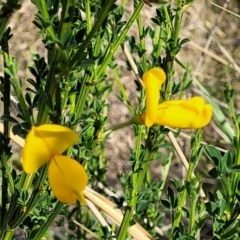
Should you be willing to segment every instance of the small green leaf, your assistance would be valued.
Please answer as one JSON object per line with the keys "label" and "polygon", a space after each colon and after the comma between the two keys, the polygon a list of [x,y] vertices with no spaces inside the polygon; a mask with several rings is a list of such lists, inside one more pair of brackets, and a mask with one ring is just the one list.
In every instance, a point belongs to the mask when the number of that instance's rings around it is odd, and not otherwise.
{"label": "small green leaf", "polygon": [[81,60],[80,66],[82,67],[86,67],[93,66],[95,63],[96,62],[92,59],[86,59],[82,61]]}
{"label": "small green leaf", "polygon": [[191,39],[185,38],[181,40],[179,44],[182,46],[184,44],[191,41],[189,40]]}
{"label": "small green leaf", "polygon": [[220,152],[213,146],[209,145],[205,146],[204,147],[204,148],[206,152],[209,159],[209,160],[213,161],[216,166],[220,165],[219,164],[219,161],[223,160],[222,159]]}
{"label": "small green leaf", "polygon": [[162,205],[168,209],[172,208],[171,207],[171,205],[169,201],[167,200],[162,199],[161,201]]}
{"label": "small green leaf", "polygon": [[211,169],[208,173],[210,176],[216,179],[218,179],[220,176],[220,174],[215,167]]}
{"label": "small green leaf", "polygon": [[2,115],[1,118],[1,120],[9,122],[18,123],[18,121],[16,119],[9,115]]}
{"label": "small green leaf", "polygon": [[215,216],[215,212],[217,208],[217,204],[213,202],[207,202],[206,205],[206,209],[208,213],[212,216]]}
{"label": "small green leaf", "polygon": [[12,127],[12,131],[14,135],[19,135],[21,133],[22,129],[21,124],[16,124],[16,125]]}

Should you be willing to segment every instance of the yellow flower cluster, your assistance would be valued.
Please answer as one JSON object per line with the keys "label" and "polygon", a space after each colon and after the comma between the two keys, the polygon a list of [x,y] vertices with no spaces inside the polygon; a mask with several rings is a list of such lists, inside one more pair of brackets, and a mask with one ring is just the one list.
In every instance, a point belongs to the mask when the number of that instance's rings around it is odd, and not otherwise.
{"label": "yellow flower cluster", "polygon": [[158,104],[160,95],[161,85],[165,82],[166,78],[165,72],[159,68],[153,68],[143,74],[143,81],[146,93],[146,112],[142,114],[135,117],[134,119],[137,124],[144,124],[149,127],[155,124],[176,128],[182,128],[195,129],[202,128],[210,122],[212,115],[212,106],[204,103],[204,98],[197,96],[187,100],[172,100],[163,102]]}
{"label": "yellow flower cluster", "polygon": [[88,182],[88,177],[83,167],[75,160],[61,154],[78,141],[78,136],[75,132],[68,128],[60,125],[50,124],[45,124],[38,127],[32,127],[26,138],[22,154],[22,162],[24,171],[29,174],[33,173],[39,169],[43,164],[49,163],[48,172],[49,183],[53,193],[60,202],[71,204],[77,200],[86,205],[86,201],[82,193]]}

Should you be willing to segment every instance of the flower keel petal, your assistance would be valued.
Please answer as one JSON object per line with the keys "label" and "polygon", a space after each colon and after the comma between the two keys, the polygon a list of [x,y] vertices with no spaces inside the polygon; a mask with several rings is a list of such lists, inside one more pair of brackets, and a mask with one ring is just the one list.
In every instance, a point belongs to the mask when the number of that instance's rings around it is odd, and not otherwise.
{"label": "flower keel petal", "polygon": [[83,167],[76,161],[66,156],[59,155],[55,155],[52,159],[49,166],[49,180],[51,188],[54,194],[59,201],[70,204],[74,203],[77,199],[85,204],[84,197],[80,194],[85,188],[88,182],[88,178],[86,173]]}

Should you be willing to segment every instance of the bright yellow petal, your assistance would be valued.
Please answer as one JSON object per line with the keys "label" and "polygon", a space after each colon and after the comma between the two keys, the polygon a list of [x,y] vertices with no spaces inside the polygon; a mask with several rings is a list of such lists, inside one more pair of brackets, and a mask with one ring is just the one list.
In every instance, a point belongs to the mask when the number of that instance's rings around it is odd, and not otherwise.
{"label": "bright yellow petal", "polygon": [[81,193],[85,188],[88,182],[88,178],[86,173],[83,167],[76,161],[66,156],[57,155],[52,158],[49,167],[49,180],[51,188],[53,193],[60,202],[71,204],[76,202],[76,198],[77,199],[86,203],[82,198]]}
{"label": "bright yellow petal", "polygon": [[201,128],[207,125],[210,121],[212,117],[212,111],[213,113],[212,106],[208,104],[206,104],[203,109],[202,111],[197,117],[189,126],[189,128],[196,129]]}
{"label": "bright yellow petal", "polygon": [[53,155],[62,153],[75,143],[78,141],[78,136],[75,132],[68,128],[60,125],[49,124],[45,124],[38,127],[33,126],[31,130],[28,134],[25,141],[25,145],[23,149],[22,156],[22,162],[25,173],[32,173],[34,172],[43,165],[47,163],[51,159]]}
{"label": "bright yellow petal", "polygon": [[190,128],[191,124],[197,117],[202,111],[202,110],[204,106],[204,100],[200,97],[195,97],[188,100],[174,100],[159,104],[158,111],[158,115],[156,120],[155,123],[158,124],[170,127],[177,128]]}
{"label": "bright yellow petal", "polygon": [[32,127],[31,131],[27,134],[27,136],[25,140],[25,143],[22,154],[22,162],[23,168],[26,173],[32,173],[34,172],[43,165],[47,163],[51,159],[51,155],[45,143],[38,133],[36,129],[36,127]]}
{"label": "bright yellow petal", "polygon": [[157,111],[159,98],[161,86],[166,79],[166,77],[165,73],[162,69],[158,68],[153,68],[148,71],[144,73],[142,77],[146,93],[146,116],[145,123],[148,127],[152,126],[157,116]]}
{"label": "bright yellow petal", "polygon": [[53,155],[61,154],[78,141],[79,138],[77,134],[72,130],[64,126],[52,124],[45,124],[38,127],[36,127],[36,130],[43,140],[48,148],[53,157]]}

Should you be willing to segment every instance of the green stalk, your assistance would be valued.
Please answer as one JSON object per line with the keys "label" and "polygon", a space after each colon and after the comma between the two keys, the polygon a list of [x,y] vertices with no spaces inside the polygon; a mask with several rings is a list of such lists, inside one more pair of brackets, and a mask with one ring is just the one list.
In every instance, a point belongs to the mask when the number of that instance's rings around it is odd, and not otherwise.
{"label": "green stalk", "polygon": [[[41,192],[40,188],[46,179],[46,174],[45,174],[48,167],[48,165],[44,165],[41,169],[39,175],[38,180],[31,195],[31,196],[26,205],[26,209],[24,209],[24,211],[20,208],[15,208],[16,210],[14,211],[18,212],[20,209],[21,214],[17,217],[19,218],[14,218],[10,224],[9,222],[9,227],[12,229],[14,229],[18,227],[20,223],[22,223],[32,209],[36,206],[39,196],[41,193]],[[14,213],[13,216],[15,215]]]}
{"label": "green stalk", "polygon": [[[199,159],[198,152],[198,148],[199,150],[202,135],[202,131],[200,130],[199,129],[197,133],[196,133],[192,142],[191,151],[191,156],[188,170],[187,171],[186,182],[191,182],[191,179],[194,172],[194,170],[198,162],[198,157]],[[174,235],[173,237],[174,229],[178,227],[179,227],[180,221],[181,221],[181,217],[183,213],[183,208],[186,200],[187,194],[186,186],[183,191],[180,193],[178,201],[178,205],[176,211],[176,215],[173,224],[171,240],[174,240]]]}
{"label": "green stalk", "polygon": [[[86,84],[88,82],[90,78],[89,73],[88,74],[86,73],[81,82],[81,87],[78,98],[77,97],[77,101],[74,111],[76,114],[76,118],[79,118],[77,117],[81,116],[82,111],[84,107],[86,98],[88,93],[88,88]],[[77,127],[76,125],[75,127]]]}
{"label": "green stalk", "polygon": [[119,77],[118,70],[116,67],[114,70],[113,68],[114,79],[116,82],[119,90],[122,96],[123,100],[126,104],[128,108],[132,115],[133,113],[134,115],[135,111],[134,108],[133,108],[129,99],[128,95],[127,95],[123,85],[122,82]]}
{"label": "green stalk", "polygon": [[117,240],[126,240],[127,238],[127,234],[129,226],[129,224],[132,218],[133,212],[133,207],[128,206],[127,208],[126,206],[126,210],[124,216],[124,217],[121,224],[117,238]]}
{"label": "green stalk", "polygon": [[58,202],[55,207],[51,215],[48,216],[47,221],[42,224],[38,230],[38,232],[34,234],[33,238],[31,239],[41,239],[45,236],[47,231],[51,225],[52,223],[56,218],[64,205],[63,203]]}
{"label": "green stalk", "polygon": [[4,233],[4,236],[3,240],[12,240],[14,234],[14,230],[10,230],[12,229],[8,230]]}
{"label": "green stalk", "polygon": [[[237,138],[237,147],[236,156],[237,160],[236,165],[239,165],[240,163],[240,134],[239,125],[235,112],[233,99],[234,95],[234,89],[233,89],[231,84],[229,83],[228,83],[224,92],[225,94],[226,101],[228,105],[228,109],[234,126],[235,134]],[[240,176],[239,172],[234,172],[233,176],[233,180],[231,184],[232,185],[230,189],[227,189],[228,194],[229,192],[230,202],[235,201],[235,199],[232,199],[233,194],[235,193],[238,187],[239,178]]]}
{"label": "green stalk", "polygon": [[174,43],[172,47],[171,52],[172,57],[175,57],[176,53],[176,49],[178,42],[179,35],[181,27],[182,18],[184,6],[184,0],[178,0],[177,3],[177,5],[176,10],[177,8],[175,19],[174,25],[173,34]]}
{"label": "green stalk", "polygon": [[[37,7],[41,14],[45,20],[46,21],[50,21],[50,18],[47,7],[47,1],[43,0],[32,0],[32,1]],[[56,38],[53,28],[51,24],[49,24],[49,25],[46,29],[47,32],[53,41]]]}
{"label": "green stalk", "polygon": [[[126,210],[124,216],[122,223],[120,227],[118,235],[117,240],[125,240],[128,230],[130,222],[130,221],[132,218],[133,212],[135,208],[137,201],[137,197],[143,183],[144,178],[149,165],[149,164],[146,163],[142,164],[138,162],[136,165],[139,167],[143,168],[143,170],[139,173],[138,173],[136,179],[135,177],[133,178],[134,182],[133,188],[131,196],[132,197],[131,201]],[[146,144],[146,150],[143,158],[146,162],[149,161],[151,153],[151,141],[150,136],[151,130],[150,128]],[[141,159],[136,159],[136,161],[139,161]],[[138,152],[136,156],[138,156],[139,153]]]}
{"label": "green stalk", "polygon": [[227,83],[225,91],[224,90],[226,100],[228,105],[228,109],[234,126],[235,131],[235,135],[238,136],[239,136],[240,133],[239,126],[235,112],[234,105],[233,96],[234,98],[234,90],[231,84],[232,83]]}
{"label": "green stalk", "polygon": [[161,179],[162,183],[161,187],[158,192],[159,196],[159,199],[161,199],[161,196],[163,192],[164,188],[165,185],[169,175],[169,171],[171,166],[173,154],[173,152],[170,152],[169,155],[168,159],[169,159],[167,163],[164,167],[164,171],[163,171]]}
{"label": "green stalk", "polygon": [[24,118],[27,122],[31,123],[31,120],[23,95],[21,83],[18,77],[18,67],[16,61],[10,56],[5,52],[3,54],[5,65],[6,66],[4,70],[10,75],[10,80],[15,93],[19,102],[19,105],[21,109],[22,114]]}
{"label": "green stalk", "polygon": [[[174,223],[173,221],[173,226],[172,230],[173,230],[177,227],[178,227],[181,220],[181,217],[183,213],[183,208],[186,200],[187,194],[187,192],[186,187],[180,194],[175,216]],[[189,168],[187,172],[186,182],[191,180],[191,174],[193,173],[194,165],[193,163],[190,163]],[[174,237],[172,233],[171,240],[174,240]],[[173,231],[172,232],[173,234]]]}
{"label": "green stalk", "polygon": [[[135,147],[136,151],[135,149],[135,158],[136,164],[135,162],[135,167],[134,171],[138,170],[140,166],[138,165],[140,165],[139,160],[140,162],[141,145],[142,137],[142,127],[140,126],[136,126],[137,135]],[[133,175],[133,188],[132,197],[133,199],[136,194],[138,190],[139,189],[135,189],[136,186],[138,186],[138,174],[137,174],[134,172]]]}
{"label": "green stalk", "polygon": [[[113,4],[116,1],[112,0],[107,2],[107,4],[100,15],[99,19],[97,20],[92,29],[88,35],[85,41],[84,41],[75,55],[70,61],[70,66],[72,66],[76,64],[84,51],[97,31],[101,28],[103,21],[105,20],[109,13]],[[81,115],[82,109],[84,108],[85,102],[88,92],[88,88],[86,84],[91,78],[93,74],[91,73],[95,72],[92,67],[86,69],[85,74],[81,82],[81,88],[79,93],[78,94],[79,97],[77,99],[76,105],[74,109],[75,114],[76,112],[76,117],[82,116]],[[98,40],[97,43],[98,49],[100,49],[100,43]],[[74,99],[75,98],[71,98],[71,103]],[[94,54],[97,54],[96,49],[95,50]]]}
{"label": "green stalk", "polygon": [[58,36],[61,42],[63,39],[63,37],[66,32],[70,30],[71,30],[72,26],[73,19],[74,13],[76,6],[76,0],[62,0],[62,6],[61,19],[60,24],[58,30]]}
{"label": "green stalk", "polygon": [[179,99],[182,99],[183,96],[185,92],[185,91],[184,87],[185,88],[187,83],[188,83],[191,73],[191,65],[192,64],[188,63],[185,69],[185,71],[183,79],[181,83],[180,91],[179,96],[178,100]]}
{"label": "green stalk", "polygon": [[121,129],[125,127],[133,124],[133,121],[131,120],[126,122],[125,122],[121,124],[116,125],[107,130],[106,131],[104,134],[105,135],[107,135],[114,131]]}
{"label": "green stalk", "polygon": [[127,23],[124,28],[122,32],[115,43],[114,43],[112,48],[111,49],[111,50],[106,57],[104,61],[101,65],[98,71],[97,72],[97,78],[104,72],[109,62],[112,58],[114,54],[122,42],[127,33],[135,20],[139,14],[144,4],[142,1],[137,7]]}
{"label": "green stalk", "polygon": [[[57,44],[55,44],[52,55],[49,56],[49,72],[46,83],[45,92],[51,94],[52,100],[54,105],[55,100],[56,90],[58,87],[61,76],[60,71],[59,73],[58,65],[64,64],[64,59],[66,58],[65,53]],[[62,0],[62,10],[60,23],[58,31],[58,37],[61,41],[66,32],[71,29],[72,25],[72,21],[76,4],[76,0]],[[37,121],[37,126],[48,122],[49,108],[45,101],[42,101],[38,114]],[[49,19],[49,15],[45,1],[42,0],[40,1],[41,11],[44,15],[45,19]],[[53,29],[50,28],[50,34],[55,36]]]}
{"label": "green stalk", "polygon": [[[239,179],[240,181],[239,176],[240,178],[239,172],[235,172],[233,175],[232,188],[232,193],[235,193],[237,189],[239,184]],[[240,165],[240,135],[238,135],[237,138],[237,143],[236,156],[236,160],[237,160],[235,165],[237,166]],[[230,202],[231,200],[234,205],[234,200],[236,199],[232,199],[232,196],[230,196]]]}
{"label": "green stalk", "polygon": [[[3,140],[1,144],[2,145],[1,149],[2,151],[1,155],[2,173],[2,182],[1,211],[2,209],[0,226],[1,226],[3,230],[6,226],[2,226],[2,221],[6,216],[7,212],[8,192],[8,185],[7,176],[11,177],[11,173],[7,162],[8,161],[8,157],[6,153],[6,149],[5,149],[9,144],[10,137],[9,136],[9,122],[4,120],[3,123]],[[4,107],[3,111],[5,115],[10,115],[10,93],[11,89],[10,80],[10,76],[6,73],[4,71]],[[1,46],[3,51],[7,54],[9,54],[8,40],[8,36],[4,35],[1,41]],[[8,67],[7,66],[5,59],[4,60],[4,68]]]}
{"label": "green stalk", "polygon": [[153,40],[155,45],[157,45],[157,48],[155,52],[154,51],[154,56],[156,60],[159,56],[160,56],[162,48],[163,41],[161,37],[162,33],[161,28],[158,26],[156,26],[154,30],[154,40]]}
{"label": "green stalk", "polygon": [[3,20],[0,15],[1,20],[0,23],[0,40],[1,40],[4,33],[6,29],[9,19],[8,17],[4,17]]}
{"label": "green stalk", "polygon": [[87,34],[89,34],[92,28],[91,23],[91,17],[90,4],[90,0],[85,0],[85,12],[86,16],[87,28]]}
{"label": "green stalk", "polygon": [[22,172],[18,185],[18,187],[19,187],[24,190],[27,190],[31,185],[33,178],[34,174],[28,174],[24,172]]}
{"label": "green stalk", "polygon": [[106,18],[111,10],[113,3],[114,5],[115,0],[109,0],[101,13],[99,18],[95,23],[91,31],[88,35],[84,42],[82,43],[80,47],[76,53],[69,62],[69,66],[75,66],[79,59],[81,59],[82,54],[90,42],[92,38],[93,38],[95,34],[101,27],[103,22]]}
{"label": "green stalk", "polygon": [[196,221],[196,217],[197,203],[199,200],[197,196],[193,196],[195,197],[191,197],[190,202],[190,208],[189,225],[189,236],[190,236],[194,237],[195,235]]}
{"label": "green stalk", "polygon": [[145,37],[143,33],[142,16],[139,14],[137,17],[137,21],[138,29],[140,40],[140,45],[142,53],[141,52],[141,57],[143,69],[143,72],[146,72],[148,70],[146,54],[145,41]]}
{"label": "green stalk", "polygon": [[[98,70],[97,71],[95,78],[98,79],[102,74],[105,70],[109,62],[120,45],[128,31],[131,26],[139,13],[144,3],[140,3],[137,9],[132,16],[128,22],[125,27],[114,46],[113,46]],[[78,116],[81,115],[81,112],[84,106],[86,97],[88,93],[88,89],[86,85],[86,83],[90,80],[91,76],[88,75],[90,74],[85,74],[85,75],[81,83],[82,87],[80,91],[78,100],[77,100],[75,112],[76,112]],[[106,8],[105,8],[100,18],[96,23],[85,41],[80,48],[78,52],[73,58],[71,62],[73,64],[77,61],[76,58],[81,49],[81,53],[83,50],[83,46],[87,46],[87,38],[90,41],[91,38],[95,33],[101,25],[100,22],[101,22],[106,18],[103,18],[103,15],[108,13],[110,11],[106,11]],[[108,2],[108,6],[109,4],[111,2]]]}
{"label": "green stalk", "polygon": [[[171,55],[171,51],[170,46],[167,42],[166,45],[168,45],[166,51],[166,62],[165,69],[167,77],[166,83],[165,84],[165,88],[164,92],[165,98],[166,101],[170,100],[172,95],[172,91],[173,79],[172,81],[173,75],[173,59],[174,59]],[[163,6],[163,10],[166,21],[166,25],[167,39],[170,39],[172,35],[172,29],[171,20],[169,15],[168,10],[166,6]]]}

